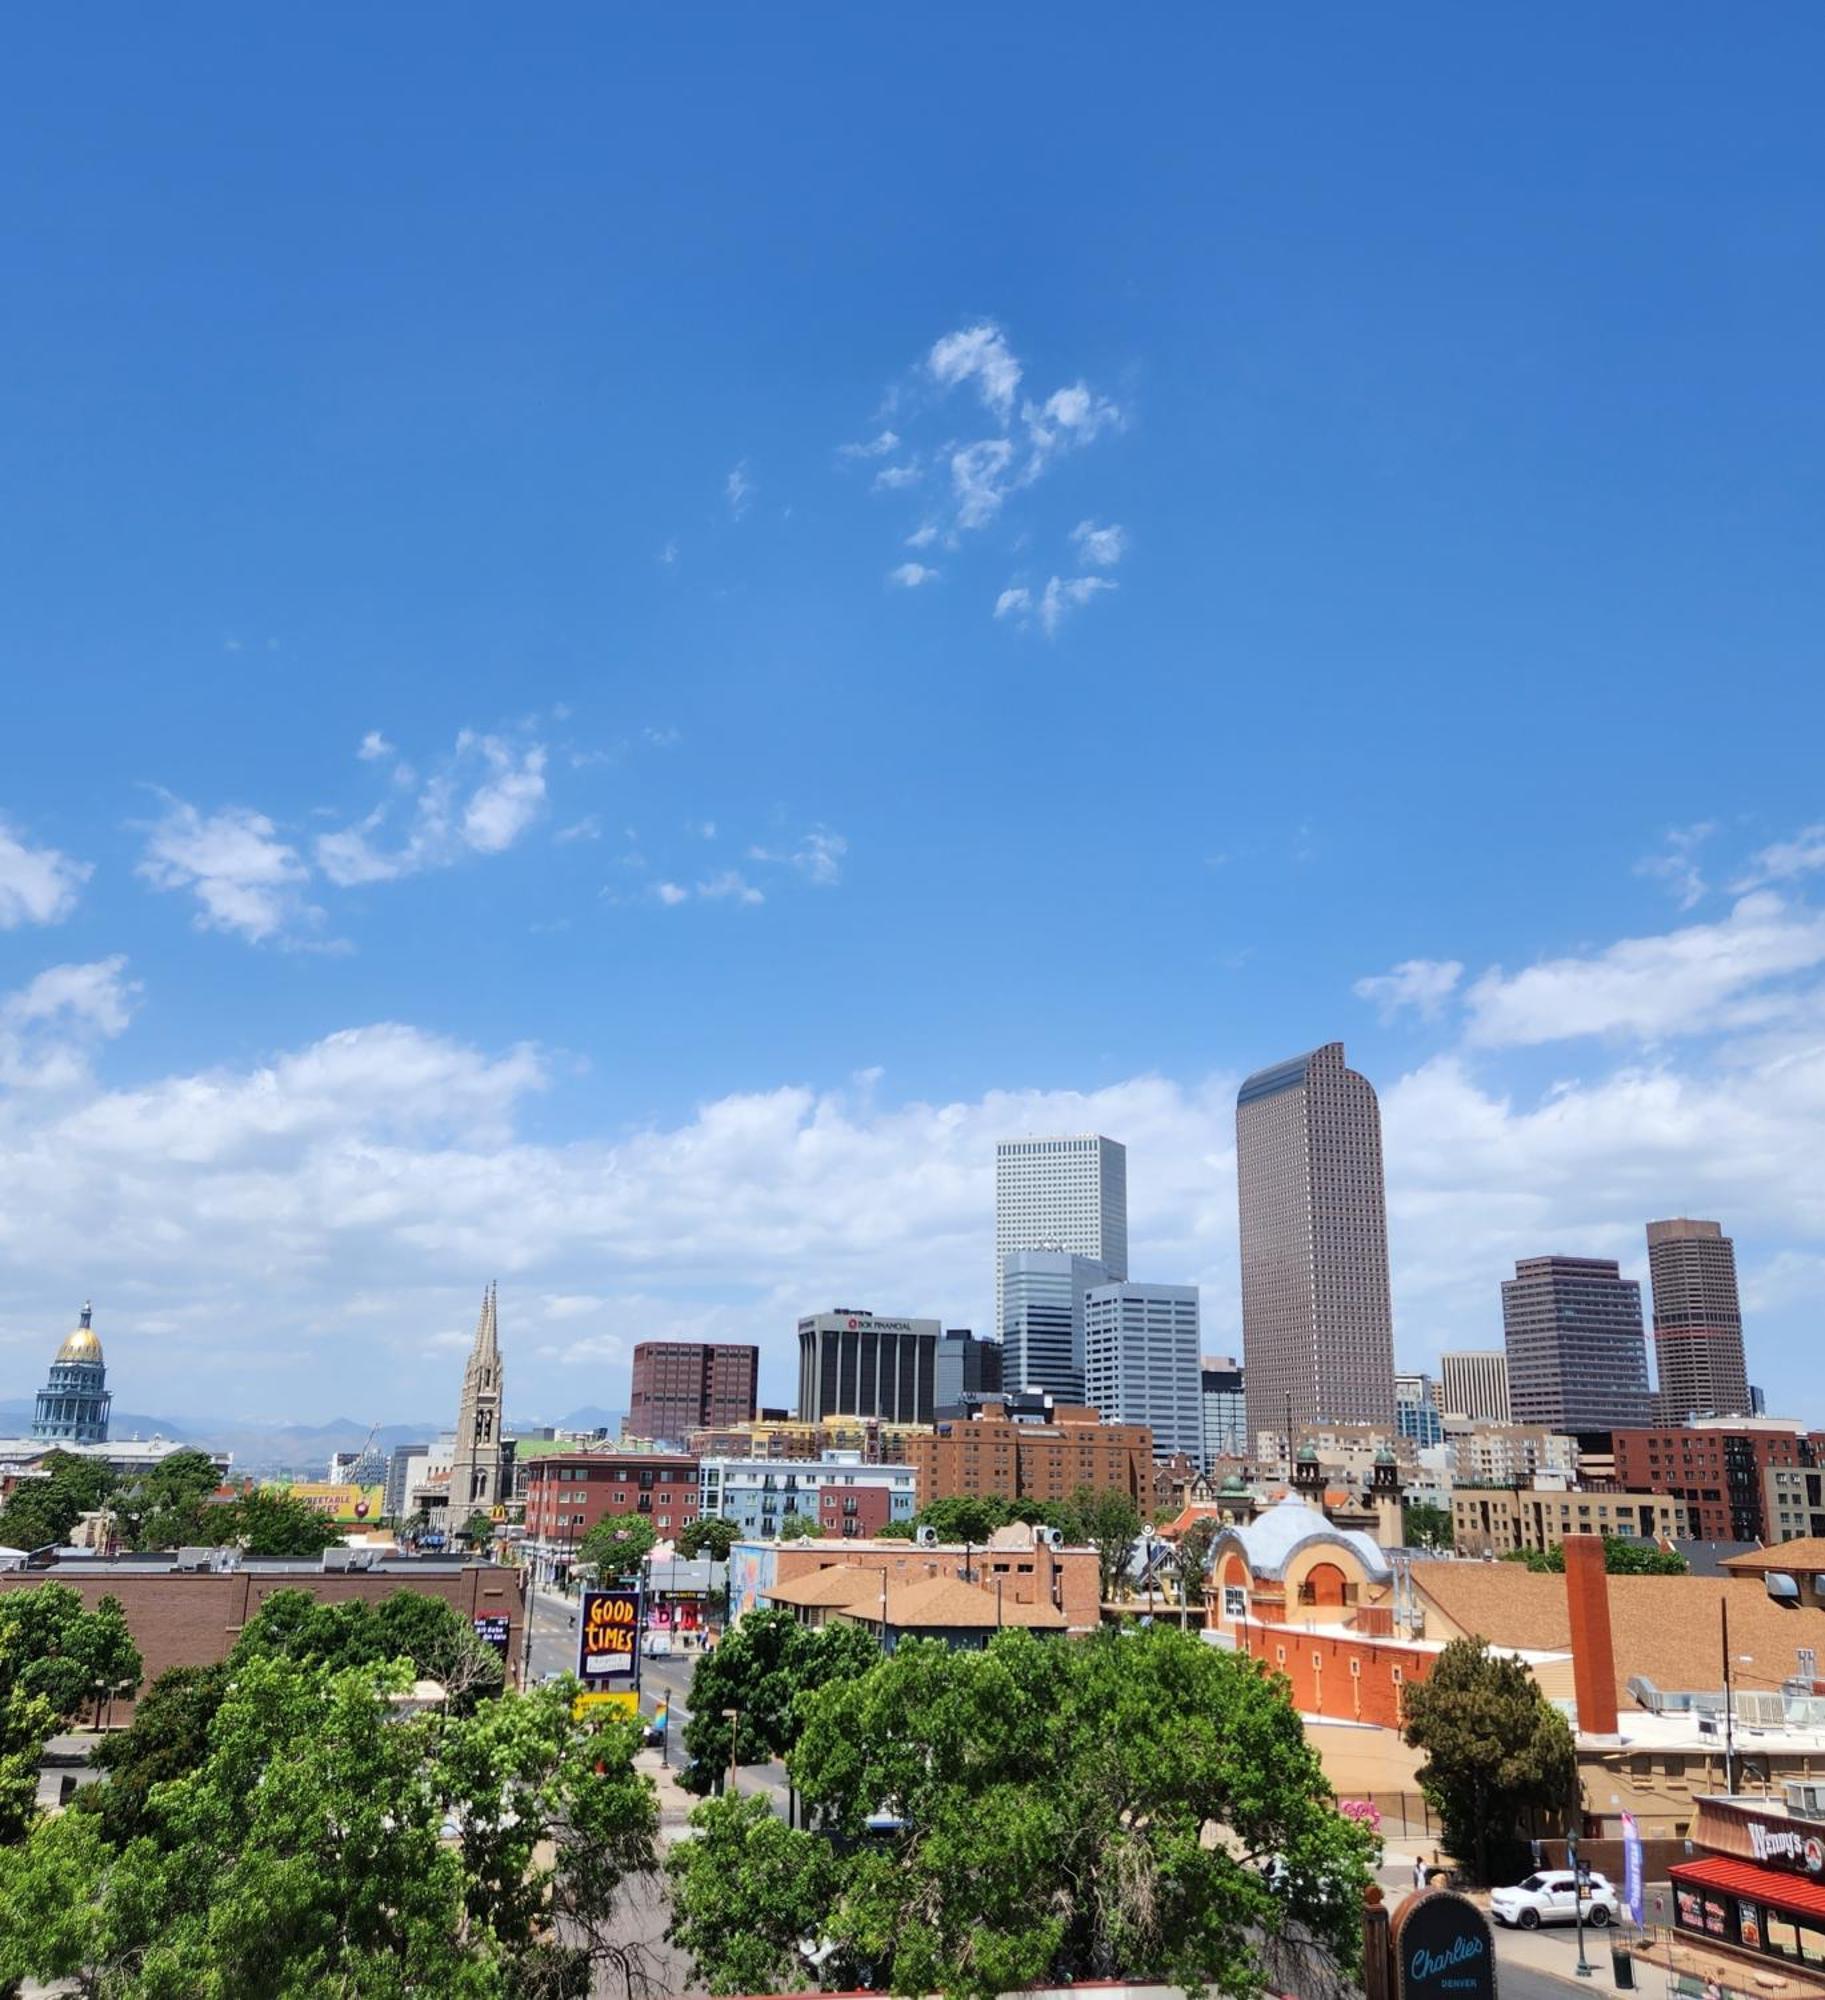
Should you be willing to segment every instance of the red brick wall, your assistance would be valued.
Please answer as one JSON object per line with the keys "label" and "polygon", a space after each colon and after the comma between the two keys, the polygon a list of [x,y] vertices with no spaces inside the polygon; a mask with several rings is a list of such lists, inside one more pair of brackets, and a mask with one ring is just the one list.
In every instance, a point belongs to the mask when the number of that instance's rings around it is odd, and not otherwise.
{"label": "red brick wall", "polygon": [[[312,1569],[279,1573],[243,1570],[224,1573],[156,1571],[144,1574],[86,1574],[73,1566],[44,1571],[0,1572],[0,1590],[24,1588],[55,1581],[75,1589],[90,1609],[106,1594],[117,1597],[144,1662],[145,1687],[170,1666],[209,1664],[224,1659],[264,1599],[280,1589],[302,1589],[320,1602],[379,1601],[403,1589],[444,1598],[465,1617],[508,1615],[510,1619],[509,1672],[517,1677],[524,1644],[524,1593],[519,1570],[475,1563],[460,1570],[425,1574],[325,1573]],[[116,1719],[130,1717],[131,1704],[116,1704]]]}
{"label": "red brick wall", "polygon": [[1311,1631],[1250,1625],[1235,1627],[1238,1644],[1290,1682],[1292,1703],[1302,1712],[1390,1728],[1402,1726],[1404,1689],[1426,1678],[1435,1655],[1429,1652],[1361,1637],[1348,1631]]}
{"label": "red brick wall", "polygon": [[[969,1551],[969,1565],[980,1583],[992,1584],[1000,1577],[1006,1602],[1057,1602],[1071,1630],[1091,1630],[1100,1623],[1099,1569],[1093,1549],[987,1549],[976,1546]],[[921,1582],[933,1576],[956,1576],[964,1565],[964,1550],[949,1545],[926,1548],[900,1541],[855,1551],[825,1538],[778,1544],[775,1556],[777,1581],[794,1581],[833,1566],[847,1564],[874,1569],[887,1568],[891,1582]]]}
{"label": "red brick wall", "polygon": [[639,1513],[650,1519],[661,1539],[670,1539],[697,1514],[699,1492],[696,1460],[637,1453],[598,1453],[543,1457],[532,1462],[527,1481],[525,1525],[530,1536],[539,1540],[576,1542],[606,1516]]}

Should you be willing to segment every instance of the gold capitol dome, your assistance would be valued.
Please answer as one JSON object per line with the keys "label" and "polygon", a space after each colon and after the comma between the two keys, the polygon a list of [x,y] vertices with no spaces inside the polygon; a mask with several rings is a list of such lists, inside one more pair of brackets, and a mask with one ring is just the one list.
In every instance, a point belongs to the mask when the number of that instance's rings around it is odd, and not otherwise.
{"label": "gold capitol dome", "polygon": [[80,1325],[67,1335],[56,1355],[56,1363],[81,1363],[102,1364],[103,1353],[100,1341],[91,1326],[92,1306],[86,1302],[81,1312]]}

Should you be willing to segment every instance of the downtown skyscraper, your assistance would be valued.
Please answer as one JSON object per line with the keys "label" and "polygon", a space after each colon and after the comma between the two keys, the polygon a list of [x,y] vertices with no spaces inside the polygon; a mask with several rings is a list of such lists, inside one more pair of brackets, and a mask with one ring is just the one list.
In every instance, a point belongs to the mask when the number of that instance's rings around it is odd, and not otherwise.
{"label": "downtown skyscraper", "polygon": [[1504,1332],[1513,1422],[1572,1433],[1593,1432],[1652,1424],[1655,1404],[1649,1385],[1639,1283],[1622,1277],[1614,1260],[1558,1256],[1517,1260],[1514,1278],[1501,1284]]}
{"label": "downtown skyscraper", "polygon": [[1317,1420],[1395,1424],[1394,1363],[1384,1180],[1378,1099],[1367,1079],[1346,1067],[1343,1044],[1335,1042],[1247,1077],[1237,1098],[1237,1160],[1245,1378],[1251,1450],[1258,1434]]}
{"label": "downtown skyscraper", "polygon": [[1104,1267],[1106,1279],[1122,1280],[1129,1275],[1125,1146],[1099,1134],[1029,1138],[998,1142],[996,1153],[995,1333],[1005,1341],[1007,1336],[1004,1296],[1005,1260],[1012,1251],[1058,1250],[1095,1260]]}
{"label": "downtown skyscraper", "polygon": [[1680,1425],[1693,1415],[1745,1415],[1751,1408],[1733,1244],[1715,1221],[1680,1218],[1649,1222],[1646,1229],[1652,1292],[1653,1328],[1661,1422]]}

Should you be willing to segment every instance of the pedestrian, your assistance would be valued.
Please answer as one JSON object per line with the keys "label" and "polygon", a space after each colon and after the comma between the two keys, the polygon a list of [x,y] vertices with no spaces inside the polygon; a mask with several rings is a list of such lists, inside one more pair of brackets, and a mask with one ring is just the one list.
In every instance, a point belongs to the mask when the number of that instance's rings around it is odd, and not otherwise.
{"label": "pedestrian", "polygon": [[1427,1885],[1427,1879],[1426,1868],[1423,1856],[1416,1855],[1413,1866],[1414,1878],[1413,1886],[1415,1890],[1423,1890]]}

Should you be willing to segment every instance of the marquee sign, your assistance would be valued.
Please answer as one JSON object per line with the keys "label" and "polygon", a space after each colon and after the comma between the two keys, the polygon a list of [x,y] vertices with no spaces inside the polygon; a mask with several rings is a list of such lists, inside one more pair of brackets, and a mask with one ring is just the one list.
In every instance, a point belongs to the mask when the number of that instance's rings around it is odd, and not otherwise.
{"label": "marquee sign", "polygon": [[1825,1842],[1818,1836],[1790,1826],[1782,1826],[1759,1819],[1750,1819],[1747,1827],[1753,1859],[1769,1866],[1783,1868],[1816,1876],[1825,1871]]}
{"label": "marquee sign", "polygon": [[1427,1890],[1408,1897],[1392,1919],[1391,1934],[1399,2000],[1496,2000],[1494,1938],[1486,1915],[1466,1898],[1448,1890]]}
{"label": "marquee sign", "polygon": [[580,1609],[578,1675],[587,1685],[608,1679],[634,1675],[636,1665],[641,1593],[636,1589],[585,1591]]}

